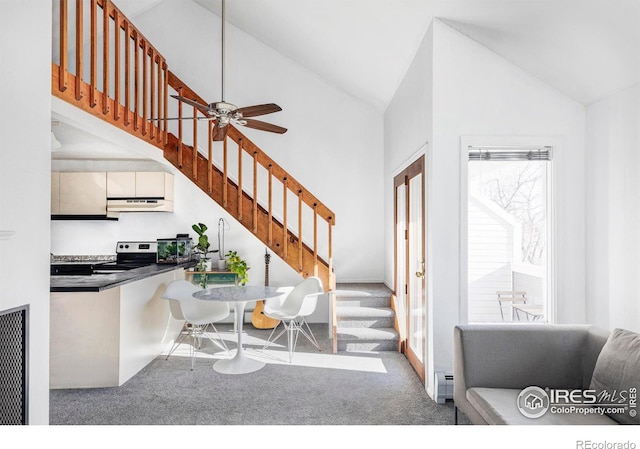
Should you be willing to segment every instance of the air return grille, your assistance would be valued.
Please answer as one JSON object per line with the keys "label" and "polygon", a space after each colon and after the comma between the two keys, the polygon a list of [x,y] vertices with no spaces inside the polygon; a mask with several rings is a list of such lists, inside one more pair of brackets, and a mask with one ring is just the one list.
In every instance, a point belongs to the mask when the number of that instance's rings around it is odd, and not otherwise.
{"label": "air return grille", "polygon": [[28,309],[24,307],[0,312],[0,425],[27,425],[27,333]]}

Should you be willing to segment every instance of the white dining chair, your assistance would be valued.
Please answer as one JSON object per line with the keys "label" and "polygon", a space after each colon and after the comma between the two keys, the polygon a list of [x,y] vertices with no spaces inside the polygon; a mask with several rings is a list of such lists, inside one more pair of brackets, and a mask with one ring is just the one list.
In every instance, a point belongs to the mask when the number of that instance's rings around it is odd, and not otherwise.
{"label": "white dining chair", "polygon": [[[207,301],[194,298],[193,293],[203,289],[185,280],[176,280],[169,283],[162,297],[169,301],[170,311],[174,319],[185,321],[181,334],[174,343],[166,358],[170,357],[181,342],[188,336],[191,340],[190,350],[191,364],[191,370],[193,370],[196,351],[201,348],[203,335],[210,339],[215,345],[228,352],[228,347],[216,328],[214,323],[224,319],[230,315],[230,306],[227,302]],[[218,337],[216,341],[207,331],[210,326]]]}
{"label": "white dining chair", "polygon": [[[303,335],[320,351],[319,345],[306,319],[310,315],[315,311],[317,304],[317,299],[320,294],[324,294],[324,290],[320,279],[316,277],[309,277],[294,287],[281,289],[285,292],[283,296],[265,301],[264,310],[264,315],[270,318],[281,320],[279,324],[275,327],[264,345],[263,350],[267,348],[277,340],[286,332],[289,356],[289,361],[291,362],[299,334]],[[280,328],[281,323],[282,327],[278,333],[275,332]]]}

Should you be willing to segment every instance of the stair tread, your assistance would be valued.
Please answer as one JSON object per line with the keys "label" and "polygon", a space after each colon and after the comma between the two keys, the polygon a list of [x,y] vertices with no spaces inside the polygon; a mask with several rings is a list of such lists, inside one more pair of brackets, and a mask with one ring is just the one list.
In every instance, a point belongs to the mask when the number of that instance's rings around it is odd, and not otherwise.
{"label": "stair tread", "polygon": [[382,340],[398,340],[398,333],[392,328],[338,328],[337,333],[338,339],[344,341]]}
{"label": "stair tread", "polygon": [[[389,297],[393,292],[385,284],[379,283],[338,283],[336,286],[336,290],[338,290],[338,294],[336,295],[336,299],[344,298],[347,299],[361,292],[363,297]],[[347,291],[351,293],[347,296],[341,296],[339,291]]]}
{"label": "stair tread", "polygon": [[346,317],[359,318],[379,318],[394,317],[395,313],[392,308],[382,307],[351,306],[338,306],[336,309],[336,316],[342,318]]}

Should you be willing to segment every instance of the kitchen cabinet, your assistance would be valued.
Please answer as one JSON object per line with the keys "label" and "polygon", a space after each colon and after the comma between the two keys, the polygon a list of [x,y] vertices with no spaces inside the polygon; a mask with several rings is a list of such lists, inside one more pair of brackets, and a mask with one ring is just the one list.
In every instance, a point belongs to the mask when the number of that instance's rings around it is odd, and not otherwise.
{"label": "kitchen cabinet", "polygon": [[136,179],[135,172],[109,172],[106,174],[107,178],[107,189],[106,194],[107,198],[131,198],[135,197],[135,189],[136,187],[135,183]]}
{"label": "kitchen cabinet", "polygon": [[50,343],[49,376],[50,388],[100,388],[121,386],[170,347],[180,333],[184,323],[170,316],[169,302],[161,297],[170,281],[185,279],[184,268],[178,268],[98,292],[52,292],[50,306]]}
{"label": "kitchen cabinet", "polygon": [[[73,215],[106,216],[106,172],[60,172],[54,176],[59,178],[59,189],[57,190],[58,200],[57,205],[58,214],[63,215]],[[54,200],[52,188],[52,201]],[[54,177],[52,173],[52,184]],[[54,209],[53,203],[51,208]]]}
{"label": "kitchen cabinet", "polygon": [[174,201],[174,179],[172,174],[163,172],[107,172],[107,191],[106,196],[111,199],[124,198],[151,198],[162,199]]}
{"label": "kitchen cabinet", "polygon": [[[172,174],[163,172],[51,172],[51,211],[52,219],[117,219],[119,212],[140,211],[173,211],[174,189],[174,178]],[[107,199],[131,200],[137,198],[151,200],[147,208],[140,204],[135,208],[125,209],[107,208],[108,204]]]}

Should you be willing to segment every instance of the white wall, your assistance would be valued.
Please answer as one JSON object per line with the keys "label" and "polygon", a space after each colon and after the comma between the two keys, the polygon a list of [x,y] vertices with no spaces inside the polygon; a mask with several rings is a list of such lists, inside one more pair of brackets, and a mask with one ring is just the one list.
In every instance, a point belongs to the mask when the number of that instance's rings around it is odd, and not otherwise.
{"label": "white wall", "polygon": [[640,276],[640,182],[637,177],[640,167],[640,86],[638,84],[587,106],[586,147],[587,155],[586,174],[589,181],[586,186],[586,247],[587,255],[586,270],[587,318],[589,322],[608,329],[619,327],[640,332]]}
{"label": "white wall", "polygon": [[49,424],[49,240],[50,186],[49,182],[50,162],[50,100],[51,4],[38,0],[7,0],[2,2],[2,14],[6,19],[0,29],[0,52],[2,59],[0,66],[0,177],[0,230],[11,230],[16,232],[10,240],[0,240],[0,311],[29,304],[29,404],[29,424]]}
{"label": "white wall", "polygon": [[[371,106],[332,86],[316,75],[234,26],[226,24],[226,78],[225,99],[239,106],[276,102],[284,111],[258,118],[288,128],[287,134],[279,135],[243,128],[243,132],[297,179],[336,214],[336,225],[334,229],[334,263],[338,282],[382,281],[383,275],[383,210],[381,177],[383,172],[382,114]],[[135,17],[131,20],[167,59],[170,69],[204,98],[212,102],[220,100],[220,18],[194,2],[167,0]]]}
{"label": "white wall", "polygon": [[[423,45],[432,41],[432,61],[428,48],[421,48],[385,115],[385,183],[388,193],[391,173],[426,140],[430,140],[427,154],[428,178],[427,212],[429,253],[426,262],[431,268],[427,334],[429,339],[427,380],[431,383],[434,370],[451,371],[453,327],[466,319],[462,299],[466,289],[461,271],[461,244],[465,244],[461,232],[461,144],[462,140],[495,141],[518,143],[536,141],[554,146],[557,155],[554,161],[556,185],[556,202],[558,322],[585,322],[584,225],[584,108],[474,41],[435,19]],[[385,246],[387,265],[385,280],[391,282],[389,267],[392,263],[393,242],[389,229],[393,229],[392,195],[386,195],[385,220],[387,228]],[[401,128],[399,124],[416,115],[423,119],[411,127]],[[432,98],[428,95],[431,80]]]}
{"label": "white wall", "polygon": [[[393,263],[387,261],[393,261],[394,239],[394,199],[393,180],[394,176],[424,152],[432,137],[432,87],[433,31],[430,25],[413,61],[384,114],[384,204],[385,226],[384,252],[386,261],[383,281],[389,286],[393,287]],[[430,163],[427,157],[426,164],[428,170]]]}

